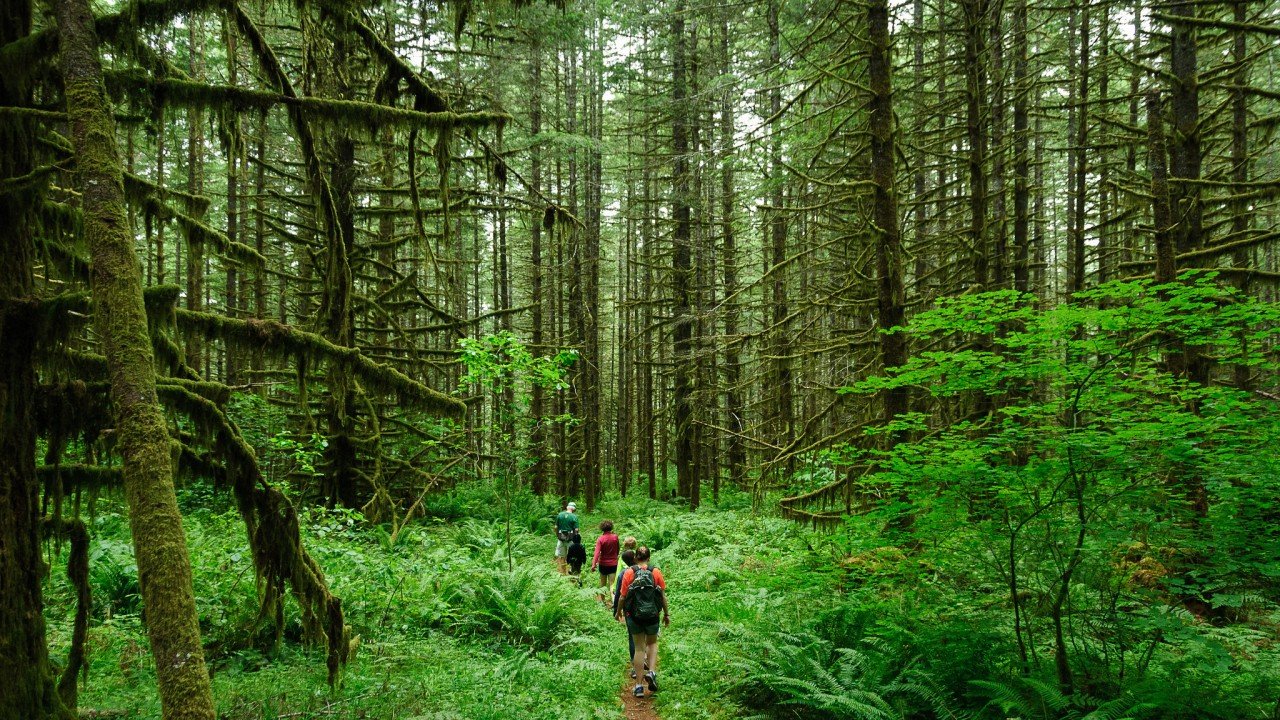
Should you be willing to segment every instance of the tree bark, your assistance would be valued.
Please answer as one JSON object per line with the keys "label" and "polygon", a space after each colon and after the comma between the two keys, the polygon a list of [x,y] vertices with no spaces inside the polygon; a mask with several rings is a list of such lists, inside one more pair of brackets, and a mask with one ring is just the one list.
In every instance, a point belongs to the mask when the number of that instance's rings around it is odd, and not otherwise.
{"label": "tree bark", "polygon": [[[542,131],[542,45],[536,38],[531,49],[530,135],[535,139],[530,151],[530,198],[539,203],[542,186],[542,152],[538,137]],[[543,309],[542,241],[543,217],[535,217],[531,229],[530,281],[531,293],[531,343],[536,350],[544,348]],[[531,492],[540,495],[547,493],[546,468],[546,445],[544,423],[544,388],[536,383],[531,390],[530,412],[534,422],[530,443],[533,456],[529,471]]]}
{"label": "tree bark", "polygon": [[693,381],[695,370],[692,354],[691,279],[692,273],[691,250],[692,235],[689,158],[689,137],[687,61],[687,42],[684,17],[685,3],[681,0],[672,14],[673,65],[672,108],[673,155],[673,216],[675,224],[673,236],[672,286],[674,300],[673,315],[673,331],[674,388],[673,393],[678,493],[690,499],[691,510],[695,508],[694,487],[699,481],[693,443]]}
{"label": "tree bark", "polygon": [[[738,304],[736,298],[738,291],[735,215],[736,199],[734,181],[734,88],[727,84],[721,96],[720,118],[721,172],[721,212],[722,234],[721,262],[725,299],[723,303],[724,333],[726,341],[724,360],[726,393],[724,412],[728,433],[726,458],[730,480],[737,489],[744,489],[746,480],[745,421],[745,408],[740,387],[742,370],[738,347]],[[721,73],[727,77],[731,69],[731,31],[726,13],[720,28],[720,47]]]}
{"label": "tree bark", "polygon": [[[791,339],[787,333],[788,299],[786,279],[787,233],[786,220],[783,215],[784,196],[781,133],[783,125],[781,114],[781,41],[779,0],[770,0],[767,8],[769,32],[769,66],[773,81],[769,92],[770,128],[770,156],[768,178],[772,186],[765,243],[768,249],[771,296],[770,321],[773,389],[776,405],[773,409],[774,437],[776,444],[783,448],[792,447],[795,433],[793,381],[791,363]],[[785,468],[789,472],[793,466],[793,455],[786,458]]]}
{"label": "tree bark", "polygon": [[[73,719],[58,695],[49,661],[43,612],[42,579],[48,570],[40,554],[41,515],[35,466],[36,451],[34,354],[38,315],[34,297],[33,267],[36,259],[30,216],[34,192],[0,192],[0,349],[0,456],[6,459],[0,463],[0,679],[0,720]],[[0,132],[0,180],[24,176],[33,170],[34,125],[24,120],[9,120],[10,125]],[[0,6],[0,46],[25,38],[31,31],[31,6],[24,2],[9,2]],[[6,82],[0,82],[0,106],[29,106],[30,89]]]}
{"label": "tree bark", "polygon": [[1028,71],[1027,0],[1015,0],[1013,23],[1014,81],[1013,135],[1014,174],[1013,273],[1013,288],[1023,294],[1030,291],[1029,274],[1030,242],[1029,190],[1029,120],[1028,101],[1031,90]]}
{"label": "tree bark", "polygon": [[[892,103],[892,91],[888,0],[873,0],[868,6],[869,84],[870,88],[869,119],[872,182],[874,187],[874,210],[878,321],[882,370],[889,370],[907,362],[906,333],[888,331],[905,323],[905,294],[902,275],[902,249],[899,229],[895,163],[896,129]],[[883,420],[887,423],[909,410],[908,388],[897,387],[883,391]]]}
{"label": "tree bark", "polygon": [[972,262],[974,284],[980,289],[986,289],[989,279],[987,168],[987,132],[984,124],[987,118],[985,102],[987,90],[986,56],[987,26],[990,10],[987,0],[962,0],[965,28],[966,87],[966,129],[968,140],[969,200],[970,219],[968,243]]}
{"label": "tree bark", "polygon": [[154,362],[143,299],[140,267],[126,220],[121,167],[117,152],[113,116],[105,94],[93,20],[87,0],[59,0],[56,5],[66,103],[76,154],[78,183],[81,189],[84,227],[92,261],[91,290],[95,305],[95,321],[108,365],[118,444],[123,460],[123,471],[139,580],[165,720],[213,720],[215,713],[199,632],[188,553],[174,491],[168,429],[156,396]]}

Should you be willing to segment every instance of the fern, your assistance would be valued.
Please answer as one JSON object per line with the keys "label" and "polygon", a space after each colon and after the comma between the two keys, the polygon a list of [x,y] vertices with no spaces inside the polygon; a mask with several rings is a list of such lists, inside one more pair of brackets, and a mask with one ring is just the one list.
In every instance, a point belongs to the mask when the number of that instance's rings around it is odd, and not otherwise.
{"label": "fern", "polygon": [[893,653],[885,653],[873,642],[857,648],[837,648],[827,640],[808,634],[771,633],[755,640],[746,660],[737,665],[742,676],[735,689],[750,704],[760,706],[774,703],[802,707],[834,718],[856,720],[895,720],[912,716],[916,709],[928,709],[944,717],[951,716],[945,695],[913,661],[901,664]]}
{"label": "fern", "polygon": [[977,680],[969,682],[978,695],[987,697],[988,701],[977,715],[994,706],[1000,710],[1000,717],[1017,717],[1029,720],[1137,720],[1148,715],[1157,708],[1156,704],[1139,701],[1134,695],[1127,693],[1118,698],[1102,701],[1084,694],[1066,695],[1056,684],[1032,677],[1028,678],[1019,677],[1005,681]]}

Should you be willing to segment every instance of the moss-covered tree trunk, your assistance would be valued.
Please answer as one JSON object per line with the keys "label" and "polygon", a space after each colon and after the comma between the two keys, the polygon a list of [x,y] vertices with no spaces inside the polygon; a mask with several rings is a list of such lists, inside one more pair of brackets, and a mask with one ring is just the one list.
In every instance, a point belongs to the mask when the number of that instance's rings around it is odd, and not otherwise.
{"label": "moss-covered tree trunk", "polygon": [[199,634],[188,554],[174,491],[168,430],[157,400],[153,358],[145,314],[140,267],[126,219],[121,167],[117,151],[113,118],[104,92],[97,40],[87,0],[58,0],[56,7],[66,104],[76,153],[76,174],[82,197],[84,229],[92,261],[91,289],[95,305],[95,323],[108,364],[116,424],[115,433],[123,461],[124,479],[139,578],[164,717],[168,720],[213,720],[215,712]]}
{"label": "moss-covered tree trunk", "polygon": [[[35,335],[32,268],[35,255],[28,220],[35,192],[0,192],[0,348],[0,444],[0,544],[0,720],[15,720],[67,716],[57,694],[48,658],[42,606],[41,580],[45,570],[40,553],[40,514],[35,466],[35,431],[33,423],[35,376],[32,357]],[[32,171],[30,124],[12,118],[0,124],[0,180],[24,176]],[[26,36],[31,30],[31,4],[22,1],[0,3],[0,47]],[[0,106],[27,105],[31,94],[6,72],[0,82]]]}

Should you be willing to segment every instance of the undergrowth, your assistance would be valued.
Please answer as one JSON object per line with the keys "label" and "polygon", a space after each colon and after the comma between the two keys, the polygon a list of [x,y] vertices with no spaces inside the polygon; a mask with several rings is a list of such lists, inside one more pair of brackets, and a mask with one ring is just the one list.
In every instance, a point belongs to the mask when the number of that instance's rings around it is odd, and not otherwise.
{"label": "undergrowth", "polygon": [[[979,573],[885,547],[875,526],[853,523],[834,533],[818,533],[779,518],[753,515],[743,497],[726,493],[720,506],[688,511],[648,499],[608,497],[582,524],[589,551],[603,517],[655,549],[654,560],[669,580],[672,624],[661,636],[659,712],[665,718],[807,718],[1092,720],[1130,718],[1275,719],[1280,680],[1274,608],[1256,610],[1250,623],[1211,627],[1182,612],[1160,613],[1163,641],[1152,648],[1144,671],[1119,687],[1086,688],[1067,696],[1054,683],[1051,657],[1022,673],[1015,665],[1007,608],[997,590],[977,580]],[[595,578],[586,570],[582,589],[557,574],[551,561],[553,501],[518,493],[511,501],[513,569],[507,570],[506,510],[491,488],[472,486],[429,499],[425,518],[397,532],[370,524],[351,511],[308,510],[302,517],[306,544],[321,565],[360,643],[337,689],[327,688],[322,649],[305,645],[294,607],[281,643],[258,618],[253,573],[238,515],[227,502],[197,486],[182,497],[203,633],[220,717],[226,720],[375,718],[618,718],[625,663],[625,634],[596,601]],[[92,519],[94,611],[81,707],[125,717],[160,717],[125,516],[119,504],[104,499]],[[56,648],[66,648],[71,628],[70,591],[59,573],[51,573],[47,589],[50,632]]]}

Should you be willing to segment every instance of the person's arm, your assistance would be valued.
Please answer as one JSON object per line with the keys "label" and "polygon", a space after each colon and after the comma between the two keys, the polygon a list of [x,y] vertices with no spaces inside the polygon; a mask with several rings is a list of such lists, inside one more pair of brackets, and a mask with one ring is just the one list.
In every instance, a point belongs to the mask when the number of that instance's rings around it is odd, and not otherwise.
{"label": "person's arm", "polygon": [[623,604],[632,579],[635,574],[631,568],[624,572],[620,583],[617,603],[615,603],[614,614],[615,619],[619,619],[623,611]]}
{"label": "person's arm", "polygon": [[660,570],[654,568],[654,576],[655,582],[662,590],[662,604],[663,620],[664,626],[669,626],[670,620],[666,584]]}
{"label": "person's arm", "polygon": [[596,570],[600,558],[603,539],[603,535],[596,540],[591,569]]}

